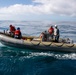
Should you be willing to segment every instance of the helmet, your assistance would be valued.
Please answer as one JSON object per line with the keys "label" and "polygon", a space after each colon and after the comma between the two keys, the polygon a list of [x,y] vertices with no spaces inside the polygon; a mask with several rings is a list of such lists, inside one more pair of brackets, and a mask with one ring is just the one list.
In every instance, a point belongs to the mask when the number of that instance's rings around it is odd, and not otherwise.
{"label": "helmet", "polygon": [[57,27],[57,25],[54,26]]}
{"label": "helmet", "polygon": [[18,30],[20,30],[19,26],[17,29]]}
{"label": "helmet", "polygon": [[9,26],[12,27],[12,25]]}

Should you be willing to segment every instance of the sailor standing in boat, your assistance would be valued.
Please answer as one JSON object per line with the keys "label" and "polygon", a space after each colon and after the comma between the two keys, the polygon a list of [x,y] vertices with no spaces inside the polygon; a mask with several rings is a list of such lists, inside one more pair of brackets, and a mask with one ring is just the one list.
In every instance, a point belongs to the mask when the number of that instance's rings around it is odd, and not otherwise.
{"label": "sailor standing in boat", "polygon": [[16,29],[15,28],[13,25],[10,25],[10,34],[13,38],[14,37],[14,33]]}
{"label": "sailor standing in boat", "polygon": [[58,42],[59,40],[59,30],[57,25],[55,25],[54,32],[54,36],[55,42]]}
{"label": "sailor standing in boat", "polygon": [[54,30],[53,26],[52,25],[48,30],[48,35],[47,33],[48,37],[48,41],[51,40],[53,40]]}

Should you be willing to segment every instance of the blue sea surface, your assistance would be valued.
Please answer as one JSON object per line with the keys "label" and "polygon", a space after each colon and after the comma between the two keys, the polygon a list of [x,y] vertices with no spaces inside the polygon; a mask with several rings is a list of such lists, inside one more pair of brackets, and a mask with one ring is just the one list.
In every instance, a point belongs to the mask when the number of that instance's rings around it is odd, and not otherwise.
{"label": "blue sea surface", "polygon": [[[44,51],[38,51],[37,49],[37,51],[25,49],[21,49],[10,47],[5,46],[0,43],[0,75],[76,75],[76,53],[68,53],[54,52],[48,51],[42,52]],[[44,22],[40,21],[0,21],[0,31],[4,32],[2,31],[9,29],[9,25],[11,24],[15,26],[16,28],[19,27],[21,28],[21,31],[23,35],[38,36],[39,36],[41,32],[46,30],[52,25],[54,26],[56,24],[58,25],[60,32],[60,37],[63,38],[68,38],[73,39],[74,43],[76,43],[76,22],[56,22],[42,21]]]}

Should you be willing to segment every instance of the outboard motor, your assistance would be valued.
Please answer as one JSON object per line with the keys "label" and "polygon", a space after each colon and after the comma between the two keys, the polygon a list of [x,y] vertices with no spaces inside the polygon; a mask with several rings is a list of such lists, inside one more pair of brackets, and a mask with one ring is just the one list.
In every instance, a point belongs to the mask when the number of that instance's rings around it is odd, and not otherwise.
{"label": "outboard motor", "polygon": [[66,41],[66,43],[73,44],[74,43],[72,39],[67,38]]}

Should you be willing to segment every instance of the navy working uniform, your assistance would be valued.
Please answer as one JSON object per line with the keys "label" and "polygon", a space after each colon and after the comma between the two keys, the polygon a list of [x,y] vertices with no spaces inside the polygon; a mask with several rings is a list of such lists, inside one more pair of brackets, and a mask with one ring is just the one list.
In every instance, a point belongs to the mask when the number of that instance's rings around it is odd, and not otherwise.
{"label": "navy working uniform", "polygon": [[55,25],[54,32],[54,36],[55,42],[58,42],[59,40],[59,30],[57,26],[58,25]]}

